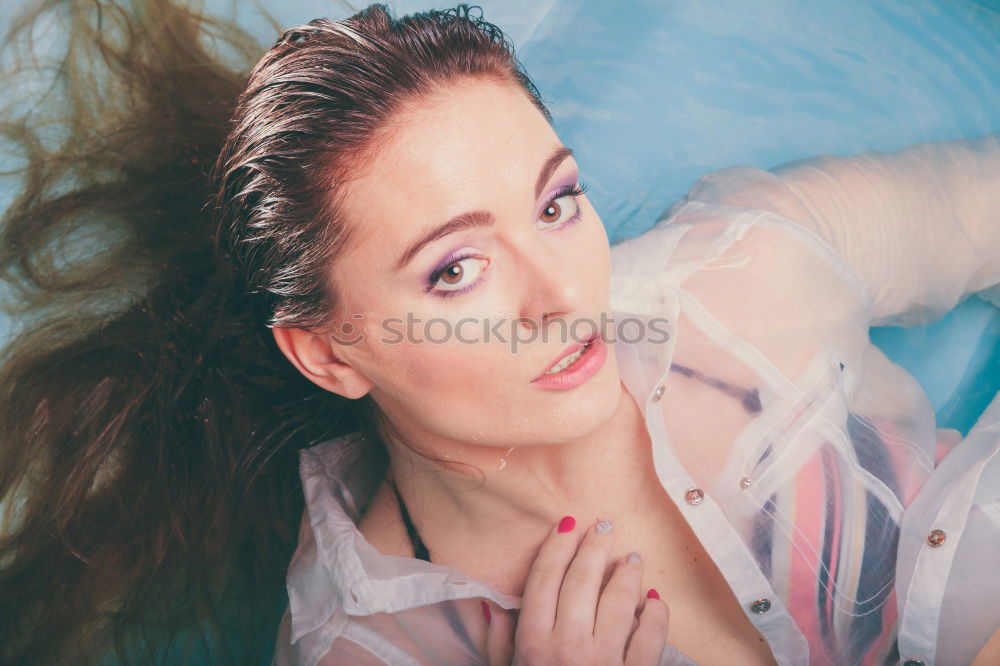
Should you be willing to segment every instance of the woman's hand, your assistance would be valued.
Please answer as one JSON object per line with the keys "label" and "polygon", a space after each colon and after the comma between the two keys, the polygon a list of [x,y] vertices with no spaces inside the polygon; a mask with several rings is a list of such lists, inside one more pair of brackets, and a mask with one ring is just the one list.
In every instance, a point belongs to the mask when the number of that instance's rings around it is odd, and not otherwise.
{"label": "woman's hand", "polygon": [[[669,609],[653,589],[645,599],[641,591],[643,565],[641,561],[618,560],[606,585],[601,589],[614,536],[610,523],[602,520],[584,530],[575,529],[573,518],[567,516],[549,535],[543,543],[528,575],[516,624],[509,612],[482,601],[490,623],[487,636],[487,652],[490,666],[548,666],[553,664],[594,665],[658,666],[665,645],[669,618]],[[597,528],[603,522],[607,533],[600,533]]]}

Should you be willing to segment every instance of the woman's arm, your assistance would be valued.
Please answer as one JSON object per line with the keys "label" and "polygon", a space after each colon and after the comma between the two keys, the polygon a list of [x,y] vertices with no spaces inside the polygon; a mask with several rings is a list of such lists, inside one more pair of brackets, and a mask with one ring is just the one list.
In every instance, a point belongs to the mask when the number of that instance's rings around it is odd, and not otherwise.
{"label": "woman's arm", "polygon": [[746,166],[724,168],[705,175],[686,197],[726,205],[757,208],[775,212],[811,230],[838,252],[864,285],[872,301],[871,325],[917,325],[935,321],[958,303],[965,294],[995,287],[991,301],[1000,296],[1000,219],[1000,133],[977,138],[917,144],[889,154],[874,151],[848,156],[822,155],[783,164],[768,171]]}
{"label": "woman's arm", "polygon": [[810,213],[798,220],[834,247],[862,280],[872,299],[872,324],[923,324],[938,319],[968,294],[1000,284],[1000,133],[979,138],[918,144],[892,153],[868,152],[846,157],[822,156],[787,163],[771,170]]}

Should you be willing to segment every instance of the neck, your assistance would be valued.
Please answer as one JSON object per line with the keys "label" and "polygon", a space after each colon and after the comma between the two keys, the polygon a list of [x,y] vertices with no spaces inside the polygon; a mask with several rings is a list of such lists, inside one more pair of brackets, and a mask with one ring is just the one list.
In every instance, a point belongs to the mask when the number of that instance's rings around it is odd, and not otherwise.
{"label": "neck", "polygon": [[[439,526],[454,533],[477,534],[496,526],[518,525],[519,530],[544,532],[567,514],[574,515],[578,522],[604,517],[614,520],[613,511],[615,507],[636,507],[640,493],[655,483],[648,436],[639,407],[623,384],[618,405],[611,418],[585,436],[562,444],[541,446],[519,445],[512,450],[472,445],[451,448],[448,454],[421,445],[421,450],[428,456],[447,459],[445,463],[430,461],[403,446],[391,446],[390,471],[413,521],[429,546],[433,547],[435,526]],[[484,483],[475,468],[481,469],[486,478]],[[614,507],[607,505],[613,497]]]}

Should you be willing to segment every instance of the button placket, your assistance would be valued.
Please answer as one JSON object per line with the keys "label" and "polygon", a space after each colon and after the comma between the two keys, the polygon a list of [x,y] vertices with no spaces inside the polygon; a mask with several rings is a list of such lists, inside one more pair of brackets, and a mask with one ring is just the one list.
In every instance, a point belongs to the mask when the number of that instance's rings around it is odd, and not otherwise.
{"label": "button placket", "polygon": [[[807,641],[786,610],[774,605],[768,597],[762,597],[756,600],[743,601],[744,607],[752,611],[752,618],[770,645],[784,644],[807,650]],[[704,526],[706,521],[714,526],[725,521],[713,519],[712,513],[717,513],[714,505],[704,503],[706,491],[696,486],[690,486],[684,492],[685,502],[693,506],[702,505],[698,510],[691,508],[689,521],[696,534],[700,533],[699,525]],[[741,587],[732,587],[733,591],[738,593],[750,587],[766,593],[773,593],[768,580],[759,574],[754,581],[745,581]],[[768,612],[773,609],[777,612],[777,616]],[[685,481],[689,483],[695,481],[689,477]],[[757,603],[757,611],[751,607]],[[684,483],[678,478],[678,484]],[[709,528],[713,533],[715,528]],[[753,571],[759,571],[754,566]]]}
{"label": "button placket", "polygon": [[[695,487],[691,487],[685,493],[685,500],[688,504],[695,505],[701,504],[704,500],[704,492],[701,488]],[[758,614],[763,614],[770,610],[771,606],[770,600],[766,598],[762,598],[751,603],[750,608],[753,613]],[[749,479],[745,477],[741,482],[741,486],[743,481],[747,481],[747,485],[749,485]]]}

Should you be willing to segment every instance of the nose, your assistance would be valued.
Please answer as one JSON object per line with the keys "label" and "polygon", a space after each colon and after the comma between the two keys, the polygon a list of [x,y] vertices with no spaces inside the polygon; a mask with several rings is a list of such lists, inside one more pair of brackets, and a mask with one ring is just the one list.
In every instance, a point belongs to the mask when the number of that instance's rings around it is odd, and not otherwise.
{"label": "nose", "polygon": [[566,324],[572,324],[568,319],[577,313],[584,300],[586,270],[574,262],[564,247],[561,252],[554,251],[543,243],[538,243],[530,251],[523,251],[520,264],[521,292],[520,325],[526,327],[549,327],[555,319],[566,319]]}

